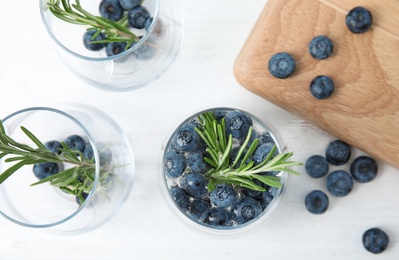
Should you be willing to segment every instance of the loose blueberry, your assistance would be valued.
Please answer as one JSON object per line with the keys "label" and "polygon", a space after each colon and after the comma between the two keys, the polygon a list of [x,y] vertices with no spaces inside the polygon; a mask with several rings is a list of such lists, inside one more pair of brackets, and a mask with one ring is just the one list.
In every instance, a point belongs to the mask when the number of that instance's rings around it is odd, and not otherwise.
{"label": "loose blueberry", "polygon": [[364,233],[362,237],[362,242],[365,249],[370,252],[376,254],[382,253],[388,246],[389,244],[389,237],[386,232],[378,228],[371,228],[364,232]]}
{"label": "loose blueberry", "polygon": [[77,135],[71,135],[66,138],[64,142],[65,142],[68,147],[72,150],[77,150],[75,151],[83,152],[86,146],[86,142],[85,141],[81,136]]}
{"label": "loose blueberry", "polygon": [[378,165],[376,161],[372,158],[368,156],[359,156],[352,162],[350,168],[350,172],[353,178],[357,181],[363,183],[369,182],[373,180],[376,176],[378,171]]}
{"label": "loose blueberry", "polygon": [[203,213],[204,212],[210,208],[211,208],[211,204],[209,200],[210,199],[194,199],[191,204],[190,209],[190,213],[191,213],[193,217],[195,217],[199,219]]}
{"label": "loose blueberry", "polygon": [[327,160],[330,164],[339,166],[344,164],[347,163],[351,155],[351,147],[346,143],[340,140],[336,140],[328,144],[326,151],[326,156],[325,156]]}
{"label": "loose blueberry", "polygon": [[219,226],[223,227],[230,226],[232,221],[232,216],[230,212],[224,208],[214,207],[213,207],[204,211],[200,219],[203,223],[213,226]]}
{"label": "loose blueberry", "polygon": [[193,153],[189,153],[187,159],[187,166],[190,168],[193,173],[205,173],[209,168],[208,164],[204,161],[204,156],[202,152],[191,152]]}
{"label": "loose blueberry", "polygon": [[99,9],[100,15],[105,18],[114,21],[118,21],[123,17],[124,11],[119,1],[120,0],[103,0],[100,2]]}
{"label": "loose blueberry", "polygon": [[354,183],[352,178],[350,174],[343,170],[337,170],[330,173],[327,177],[327,188],[330,193],[335,196],[339,197],[343,197],[349,194],[353,188]]}
{"label": "loose blueberry", "polygon": [[203,198],[208,193],[207,186],[207,181],[203,174],[194,173],[190,173],[185,175],[180,179],[180,187],[185,190],[190,195],[195,198]]}
{"label": "loose blueberry", "polygon": [[331,96],[333,93],[335,89],[335,85],[332,79],[327,76],[321,75],[319,75],[312,80],[310,84],[310,91],[313,96],[318,99],[325,99]]}
{"label": "loose blueberry", "polygon": [[174,186],[169,189],[169,192],[172,198],[178,206],[179,207],[183,210],[187,210],[189,207],[189,198],[185,191],[179,187],[178,186]]}
{"label": "loose blueberry", "polygon": [[171,178],[177,178],[181,176],[184,171],[186,167],[186,159],[184,155],[173,150],[171,150],[166,153],[164,163],[164,167],[166,175]]}
{"label": "loose blueberry", "polygon": [[[264,161],[271,151],[274,145],[270,143],[266,143],[259,146],[256,149],[253,155],[253,160],[255,165],[257,165]],[[276,154],[272,155],[275,156]]]}
{"label": "loose blueberry", "polygon": [[236,221],[240,224],[242,224],[252,220],[259,216],[262,211],[262,207],[260,203],[256,200],[253,198],[247,197],[244,197],[237,199],[233,206],[233,211],[236,215]]}
{"label": "loose blueberry", "polygon": [[133,8],[128,11],[128,22],[133,28],[142,29],[145,27],[145,21],[151,17],[150,14],[146,8],[140,5]]}
{"label": "loose blueberry", "polygon": [[271,75],[278,78],[284,79],[288,77],[293,74],[294,70],[295,72],[296,65],[295,61],[291,55],[285,52],[281,52],[281,53],[274,54],[270,59],[268,63],[268,69]]}
{"label": "loose blueberry", "polygon": [[58,149],[62,148],[62,146],[60,142],[55,140],[51,140],[53,141],[49,141],[44,144],[44,145],[46,148],[46,149],[55,154],[61,154],[61,151]]}
{"label": "loose blueberry", "polygon": [[323,214],[327,209],[329,204],[329,200],[327,195],[322,191],[318,190],[315,190],[311,192],[305,197],[305,205],[307,209],[310,213],[317,214]]}
{"label": "loose blueberry", "polygon": [[210,192],[210,199],[213,204],[218,207],[221,207],[226,208],[232,205],[236,199],[236,193],[234,189],[231,185],[224,183],[222,184],[218,184],[215,189]]}
{"label": "loose blueberry", "polygon": [[112,43],[108,43],[106,47],[106,52],[107,56],[112,56],[117,55],[125,51],[126,47],[126,42],[110,42]]}
{"label": "loose blueberry", "polygon": [[173,144],[174,145],[176,149],[183,151],[190,152],[194,151],[198,149],[201,143],[201,140],[199,135],[191,124],[183,124],[177,131],[174,137]]}
{"label": "loose blueberry", "polygon": [[309,44],[308,48],[309,52],[313,58],[320,60],[325,59],[331,56],[332,53],[334,48],[334,44],[333,43],[328,37],[320,35],[313,38]]}
{"label": "loose blueberry", "polygon": [[141,4],[142,0],[119,0],[119,2],[123,9],[128,10]]}
{"label": "loose blueberry", "polygon": [[242,140],[246,138],[249,129],[252,125],[252,121],[250,117],[239,111],[232,111],[228,113],[227,113],[225,117],[225,121],[227,134],[232,134],[232,137]]}
{"label": "loose blueberry", "polygon": [[371,26],[373,21],[373,19],[372,15],[370,11],[363,7],[359,6],[360,7],[356,7],[349,11],[346,17],[346,24],[349,30],[353,33],[363,33],[367,31]]}
{"label": "loose blueberry", "polygon": [[328,162],[324,156],[318,155],[312,155],[312,156],[308,158],[305,164],[305,170],[308,175],[314,178],[319,178],[323,177],[327,175],[329,169],[329,165]]}
{"label": "loose blueberry", "polygon": [[57,163],[50,162],[46,162],[44,163],[40,163],[34,164],[33,169],[34,175],[40,180],[41,180],[50,176],[58,173],[59,171],[59,167]]}
{"label": "loose blueberry", "polygon": [[[85,33],[83,36],[83,42],[85,47],[89,50],[94,51],[98,51],[102,49],[106,45],[103,43],[91,43],[94,41],[98,41],[105,40],[105,37],[103,33],[101,33],[97,34],[97,30],[96,29],[92,29],[85,32]],[[94,38],[92,37],[96,35],[96,37]]]}

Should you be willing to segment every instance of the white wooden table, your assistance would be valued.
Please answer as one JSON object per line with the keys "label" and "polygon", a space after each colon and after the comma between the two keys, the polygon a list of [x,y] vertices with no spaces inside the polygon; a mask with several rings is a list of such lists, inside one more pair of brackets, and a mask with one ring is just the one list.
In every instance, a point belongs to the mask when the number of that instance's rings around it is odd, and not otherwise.
{"label": "white wooden table", "polygon": [[[236,0],[192,0],[183,2],[186,23],[184,44],[178,58],[165,75],[145,88],[125,93],[114,93],[98,90],[80,81],[71,74],[57,57],[40,18],[38,1],[2,1],[0,56],[0,118],[20,109],[55,102],[73,101],[85,103],[98,107],[115,119],[126,132],[135,154],[136,174],[133,189],[123,208],[110,222],[91,232],[76,236],[61,236],[18,226],[0,217],[0,259],[219,259],[376,259],[362,247],[361,236],[366,229],[376,226],[384,229],[390,236],[391,242],[389,248],[378,259],[398,259],[399,253],[399,171],[381,162],[378,176],[373,182],[365,184],[356,183],[353,192],[343,199],[330,196],[330,207],[324,215],[312,215],[305,210],[304,199],[307,193],[314,189],[327,191],[323,180],[311,179],[300,167],[301,177],[293,177],[286,199],[270,221],[265,222],[255,231],[243,236],[231,239],[219,239],[202,235],[180,223],[170,211],[161,196],[158,180],[161,148],[174,127],[189,115],[202,109],[217,106],[235,107],[250,111],[272,122],[279,130],[289,149],[295,152],[294,159],[304,162],[311,154],[323,154],[327,144],[336,138],[271,104],[241,87],[235,80],[232,71],[233,63],[267,0],[240,1]],[[362,153],[355,149],[355,156]]]}

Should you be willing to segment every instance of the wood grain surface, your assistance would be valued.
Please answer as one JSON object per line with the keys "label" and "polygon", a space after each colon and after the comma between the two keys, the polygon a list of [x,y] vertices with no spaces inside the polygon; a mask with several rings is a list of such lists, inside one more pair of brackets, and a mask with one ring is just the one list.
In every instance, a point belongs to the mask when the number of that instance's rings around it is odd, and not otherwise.
{"label": "wood grain surface", "polygon": [[[399,169],[399,1],[393,0],[374,1],[370,0],[350,0],[346,1],[334,0],[269,0],[266,5],[235,62],[234,73],[240,84],[251,91],[293,113],[307,120],[340,139],[345,141],[378,159]],[[345,18],[348,11],[356,6],[364,6],[372,12],[374,21],[372,28],[364,34],[353,34],[346,27]],[[271,76],[267,68],[268,61],[273,54],[284,51],[290,53],[296,61],[296,70],[293,75],[286,79],[279,79]],[[312,79],[319,75],[327,75],[335,81],[335,92],[329,99],[316,100],[309,91],[309,85]],[[308,51],[308,43],[317,35],[326,35],[334,42],[334,53],[323,61],[312,58]]]}

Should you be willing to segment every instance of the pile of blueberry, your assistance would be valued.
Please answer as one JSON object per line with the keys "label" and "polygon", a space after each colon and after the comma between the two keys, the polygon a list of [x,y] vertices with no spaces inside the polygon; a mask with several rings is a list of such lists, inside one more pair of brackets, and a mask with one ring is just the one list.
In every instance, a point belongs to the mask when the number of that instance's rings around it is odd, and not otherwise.
{"label": "pile of blueberry", "polygon": [[[226,229],[233,228],[256,219],[269,205],[280,190],[258,182],[257,184],[264,187],[266,191],[257,191],[235,185],[223,183],[217,184],[215,190],[208,191],[208,182],[205,174],[211,167],[202,159],[207,155],[205,143],[194,129],[199,123],[196,117],[192,117],[179,126],[172,136],[166,148],[163,160],[165,177],[170,195],[177,207],[187,216],[196,222],[212,228]],[[227,134],[232,134],[234,141],[234,147],[231,153],[230,161],[234,161],[237,152],[248,132],[249,127],[253,125],[252,118],[245,113],[237,110],[215,109],[211,111],[219,122],[224,117]],[[255,162],[263,160],[276,143],[268,131],[258,132],[253,128],[253,139],[258,138],[259,144],[251,159]],[[276,176],[276,172],[265,172],[264,174]]]}
{"label": "pile of blueberry", "polygon": [[[152,23],[153,22],[153,18],[147,9],[141,5],[142,0],[103,0],[100,2],[99,9],[100,15],[104,18],[116,22],[120,21],[126,14],[127,17],[128,26],[139,30],[143,29],[147,31]],[[93,41],[100,41],[106,39],[106,35],[96,29],[91,29],[86,31],[83,37],[84,46],[89,50],[94,51],[105,49],[107,56],[111,56],[119,54],[126,50],[127,42],[121,42],[99,43],[93,43]],[[156,49],[149,45],[143,44],[140,51],[134,53],[140,59],[149,59],[155,54]],[[137,42],[134,42],[132,46],[138,42],[143,36],[138,36]]]}
{"label": "pile of blueberry", "polygon": [[[74,134],[67,137],[64,142],[71,150],[80,152],[86,160],[92,160],[94,156],[94,152],[92,147],[90,143],[86,143],[86,141],[79,135]],[[36,177],[40,180],[56,174],[60,172],[60,169],[64,169],[64,165],[52,162],[46,162],[34,164],[33,168],[33,172]],[[63,147],[60,141],[55,140],[51,140],[44,143],[46,149],[55,154],[61,155],[61,150]],[[108,164],[111,160],[111,155],[109,152],[100,153],[100,165]],[[77,201],[80,205],[80,202],[77,197]],[[84,197],[89,194],[83,194]]]}
{"label": "pile of blueberry", "polygon": [[[296,64],[294,59],[288,52],[281,52],[273,55],[270,59],[268,65],[268,69],[271,75],[277,78],[283,79],[287,78],[293,74],[296,68]],[[370,28],[373,20],[370,12],[366,8],[358,6],[352,9],[346,16],[346,24],[349,30],[353,33],[364,33]],[[312,57],[318,60],[326,59],[332,55],[334,47],[332,40],[325,36],[320,35],[313,38],[308,45],[308,51]],[[310,93],[317,99],[325,99],[331,96],[334,92],[335,88],[334,81],[329,77],[325,75],[317,75],[311,82],[309,87],[310,89]]]}

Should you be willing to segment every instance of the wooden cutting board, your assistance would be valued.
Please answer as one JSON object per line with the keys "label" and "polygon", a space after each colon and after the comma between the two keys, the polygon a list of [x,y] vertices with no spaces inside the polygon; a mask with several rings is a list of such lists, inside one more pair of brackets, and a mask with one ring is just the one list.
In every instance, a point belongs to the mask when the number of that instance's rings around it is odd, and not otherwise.
{"label": "wooden cutting board", "polygon": [[[314,124],[338,138],[399,169],[399,0],[268,0],[266,5],[235,62],[234,73],[240,84],[249,90],[292,113]],[[357,6],[362,6],[371,11],[374,20],[372,28],[364,34],[353,34],[346,28],[345,17],[349,10]],[[286,79],[273,78],[268,71],[268,62],[271,55],[283,51],[290,53],[296,61],[296,69],[293,75]],[[334,53],[323,61],[312,58],[308,51],[308,45],[311,39],[318,35],[328,36],[334,42]],[[319,75],[331,76],[335,84],[335,91],[329,99],[317,100],[311,95],[309,88],[310,80]]]}

